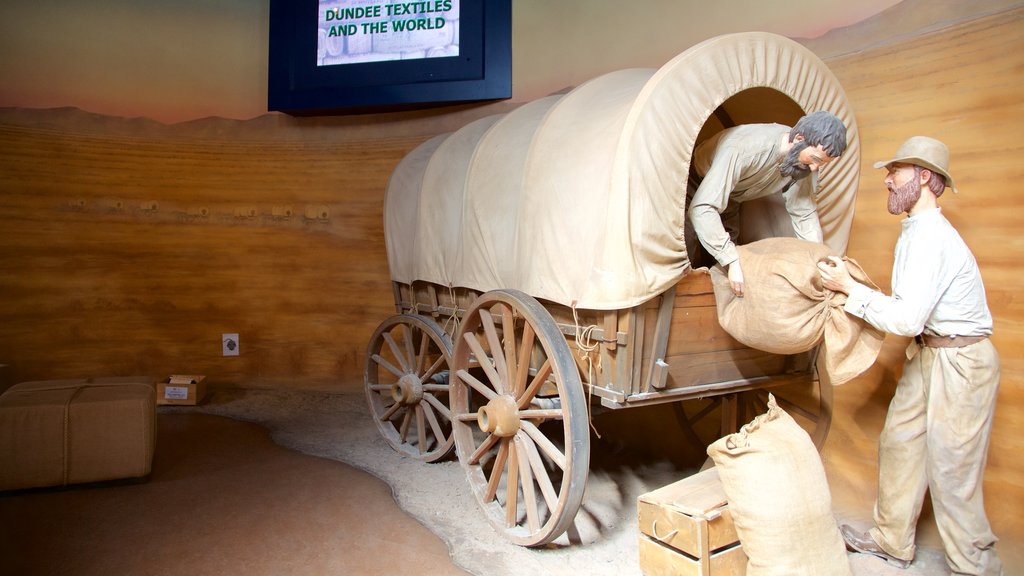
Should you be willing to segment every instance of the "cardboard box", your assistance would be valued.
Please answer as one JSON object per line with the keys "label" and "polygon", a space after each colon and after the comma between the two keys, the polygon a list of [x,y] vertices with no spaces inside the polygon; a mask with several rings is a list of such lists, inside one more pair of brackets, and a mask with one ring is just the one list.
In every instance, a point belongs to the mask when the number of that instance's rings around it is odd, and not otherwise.
{"label": "cardboard box", "polygon": [[207,389],[204,375],[172,375],[167,380],[157,384],[157,405],[196,405],[201,403],[206,395]]}
{"label": "cardboard box", "polygon": [[746,572],[747,558],[740,544],[727,504],[727,500],[716,469],[712,468],[638,497],[640,568],[646,576],[743,576]]}

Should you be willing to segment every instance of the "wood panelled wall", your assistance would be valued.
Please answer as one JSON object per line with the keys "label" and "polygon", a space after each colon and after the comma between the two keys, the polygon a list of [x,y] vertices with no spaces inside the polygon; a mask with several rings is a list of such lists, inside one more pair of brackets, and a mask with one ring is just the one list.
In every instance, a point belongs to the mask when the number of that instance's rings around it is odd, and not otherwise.
{"label": "wood panelled wall", "polygon": [[[386,181],[398,160],[422,138],[366,142],[247,140],[244,123],[225,123],[243,133],[206,137],[122,136],[62,113],[71,120],[58,127],[0,125],[0,229],[0,364],[7,364],[7,381],[111,374],[207,374],[212,383],[242,383],[271,386],[333,387],[360,379],[365,346],[376,324],[393,312],[382,230],[381,208]],[[222,357],[221,334],[240,333],[240,356]]]}
{"label": "wood panelled wall", "polygon": [[[971,248],[979,262],[995,322],[993,341],[1001,355],[1002,377],[985,485],[987,508],[996,533],[1004,540],[998,547],[1010,573],[1024,569],[1024,525],[1019,515],[1024,508],[1024,434],[1024,301],[1020,294],[1024,268],[1021,212],[1024,207],[1024,138],[1024,8],[879,48],[827,61],[847,92],[859,124],[862,147],[862,175],[848,255],[858,260],[876,283],[888,290],[895,243],[902,219],[887,213],[882,170],[873,169],[873,162],[890,158],[907,137],[920,134],[943,139],[951,149],[950,169],[961,193],[946,191],[939,201],[942,210]],[[861,377],[836,389],[835,421],[824,453],[834,494],[844,494],[848,501],[836,504],[861,513],[868,524],[876,488],[878,436],[893,389],[902,370],[907,339],[888,336],[876,365]],[[933,546],[939,545],[933,522],[924,521],[920,537]]]}

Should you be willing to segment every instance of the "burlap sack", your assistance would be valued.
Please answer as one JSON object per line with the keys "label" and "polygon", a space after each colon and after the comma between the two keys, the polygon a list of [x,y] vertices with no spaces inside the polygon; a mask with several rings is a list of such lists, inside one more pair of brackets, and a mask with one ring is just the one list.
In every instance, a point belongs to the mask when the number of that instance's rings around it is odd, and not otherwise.
{"label": "burlap sack", "polygon": [[[826,245],[785,237],[765,239],[738,247],[745,285],[743,298],[736,297],[730,288],[726,272],[718,266],[711,269],[719,322],[724,329],[738,341],[753,348],[779,354],[793,354],[808,351],[820,343],[824,344],[825,370],[833,386],[842,384],[859,375],[873,364],[880,350],[885,333],[843,310],[847,295],[826,289],[822,285],[816,264],[831,253]],[[855,260],[844,258],[852,277],[862,284],[878,289]]]}
{"label": "burlap sack", "polygon": [[717,440],[706,449],[718,471],[740,542],[748,558],[746,576],[850,576],[851,572],[844,543],[831,510],[831,497],[824,469],[817,451],[808,434],[769,396],[768,411],[742,427],[740,431]]}

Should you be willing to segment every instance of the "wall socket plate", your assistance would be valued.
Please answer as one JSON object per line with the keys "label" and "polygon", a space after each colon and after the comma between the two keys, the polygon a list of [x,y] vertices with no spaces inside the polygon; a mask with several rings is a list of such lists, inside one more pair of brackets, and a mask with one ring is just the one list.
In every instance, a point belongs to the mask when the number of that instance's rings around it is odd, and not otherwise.
{"label": "wall socket plate", "polygon": [[222,356],[239,356],[239,337],[238,333],[226,333],[222,335]]}

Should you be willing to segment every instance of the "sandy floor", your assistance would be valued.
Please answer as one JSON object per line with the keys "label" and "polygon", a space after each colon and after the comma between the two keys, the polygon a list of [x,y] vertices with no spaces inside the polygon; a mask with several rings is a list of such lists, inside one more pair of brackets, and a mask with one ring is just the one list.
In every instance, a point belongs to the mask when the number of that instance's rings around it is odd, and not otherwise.
{"label": "sandy floor", "polygon": [[[473,497],[461,467],[455,460],[429,464],[398,455],[381,437],[371,420],[362,395],[280,390],[219,389],[200,407],[161,407],[161,410],[197,411],[260,423],[270,429],[276,443],[307,454],[335,459],[367,471],[389,483],[400,506],[448,543],[453,561],[469,572],[481,575],[639,575],[637,536],[636,500],[639,495],[689,475],[694,470],[683,470],[666,459],[616,459],[623,447],[604,442],[591,451],[598,455],[591,464],[583,507],[577,521],[583,543],[569,545],[562,539],[546,549],[529,549],[513,545],[491,527]],[[896,574],[908,576],[948,574],[941,552],[920,543],[917,558],[909,570],[898,570],[871,556],[851,554],[849,558],[853,574],[859,576]],[[837,520],[864,528],[869,520],[841,510],[845,506],[870,511],[870,503],[850,502],[849,484],[826,462]]]}

